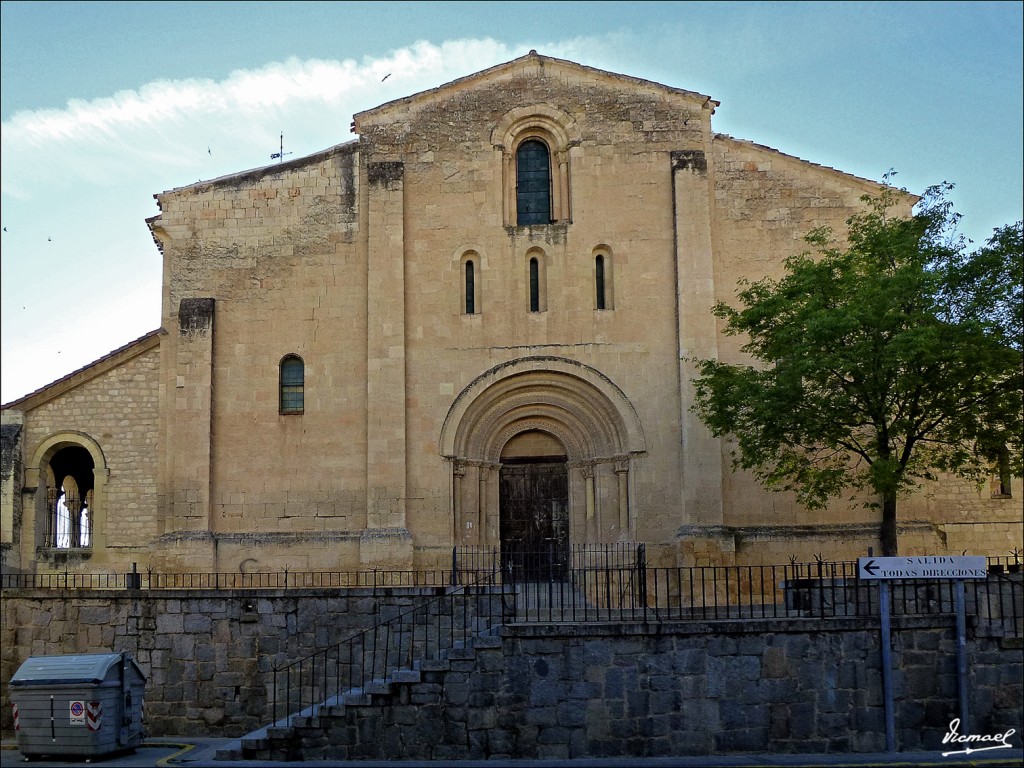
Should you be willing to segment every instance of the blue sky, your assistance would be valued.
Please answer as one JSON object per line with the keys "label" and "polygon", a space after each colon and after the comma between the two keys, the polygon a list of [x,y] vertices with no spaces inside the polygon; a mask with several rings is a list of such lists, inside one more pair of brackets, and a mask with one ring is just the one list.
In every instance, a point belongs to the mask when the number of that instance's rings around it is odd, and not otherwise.
{"label": "blue sky", "polygon": [[11,402],[160,326],[161,259],[143,220],[157,213],[154,193],[269,164],[283,131],[286,152],[301,156],[350,140],[351,114],[537,50],[541,53],[702,93],[722,102],[713,119],[714,130],[877,181],[892,167],[896,184],[917,193],[943,180],[952,182],[964,234],[980,243],[998,226],[1022,219],[1023,6],[1020,2],[964,3],[388,2],[4,2],[0,6],[0,214],[1,402]]}

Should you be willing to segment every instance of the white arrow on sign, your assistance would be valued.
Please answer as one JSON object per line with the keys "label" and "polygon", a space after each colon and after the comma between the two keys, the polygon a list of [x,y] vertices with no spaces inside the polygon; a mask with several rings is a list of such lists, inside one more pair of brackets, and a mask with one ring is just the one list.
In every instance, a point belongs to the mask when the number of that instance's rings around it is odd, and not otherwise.
{"label": "white arrow on sign", "polygon": [[916,556],[914,557],[862,557],[858,559],[858,577],[862,579],[982,579],[987,577],[986,559],[982,556]]}

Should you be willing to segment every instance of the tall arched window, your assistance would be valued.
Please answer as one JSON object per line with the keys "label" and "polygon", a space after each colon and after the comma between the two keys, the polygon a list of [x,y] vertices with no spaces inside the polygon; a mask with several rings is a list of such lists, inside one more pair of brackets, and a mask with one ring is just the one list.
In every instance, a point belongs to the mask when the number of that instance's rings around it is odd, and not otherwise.
{"label": "tall arched window", "polygon": [[288,355],[280,363],[279,387],[280,393],[280,414],[301,414],[304,410],[304,361],[296,355]]}
{"label": "tall arched window", "polygon": [[540,312],[540,284],[539,263],[537,257],[531,257],[529,263],[529,290],[530,312]]}
{"label": "tall arched window", "polygon": [[546,144],[537,139],[529,139],[520,144],[516,153],[516,164],[517,168],[516,191],[517,225],[547,224],[552,222],[551,201],[551,167],[549,150]]}
{"label": "tall arched window", "polygon": [[476,309],[475,304],[475,279],[476,281],[474,262],[468,259],[465,263],[465,314],[475,314]]}
{"label": "tall arched window", "polygon": [[604,255],[598,254],[595,258],[595,275],[596,297],[596,309],[601,310],[606,309],[605,263]]}

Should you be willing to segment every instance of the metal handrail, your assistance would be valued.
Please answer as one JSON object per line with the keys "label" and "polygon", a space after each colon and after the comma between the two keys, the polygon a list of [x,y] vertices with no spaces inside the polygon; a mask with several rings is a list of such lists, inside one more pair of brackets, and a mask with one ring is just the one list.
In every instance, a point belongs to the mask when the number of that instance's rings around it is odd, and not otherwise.
{"label": "metal handrail", "polygon": [[387,686],[398,670],[412,669],[414,662],[436,659],[452,649],[467,646],[471,639],[505,622],[509,608],[504,591],[493,573],[488,573],[475,583],[450,586],[443,595],[425,601],[369,628],[355,633],[340,642],[313,652],[297,660],[273,667],[272,714],[274,723],[291,724],[298,716],[315,716],[322,706],[343,703],[345,695],[372,693],[372,685]]}

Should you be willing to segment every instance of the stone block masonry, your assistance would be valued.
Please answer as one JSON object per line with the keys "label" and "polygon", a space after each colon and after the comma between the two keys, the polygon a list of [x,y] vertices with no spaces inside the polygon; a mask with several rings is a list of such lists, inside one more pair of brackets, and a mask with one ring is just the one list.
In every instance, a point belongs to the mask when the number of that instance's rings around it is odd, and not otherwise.
{"label": "stone block masonry", "polygon": [[292,661],[370,627],[435,594],[437,588],[356,588],[341,590],[215,590],[137,591],[77,590],[58,594],[44,590],[4,590],[0,619],[0,733],[13,735],[7,682],[28,656],[127,651],[133,655],[147,676],[145,705],[147,734],[151,736],[182,735],[238,736],[259,728],[271,720],[269,694],[273,687],[273,666]]}
{"label": "stone block masonry", "polygon": [[[332,715],[278,737],[290,752],[311,759],[559,758],[720,754],[739,752],[871,752],[885,749],[878,620],[870,617],[666,623],[662,624],[508,625],[473,648],[427,664],[391,686],[391,693],[341,707]],[[0,632],[3,735],[12,735],[6,683],[27,656],[124,650],[133,654],[148,677],[146,696],[147,732],[152,736],[178,735],[241,736],[268,724],[273,664],[289,662],[409,607],[422,591],[403,589],[81,592],[4,591]],[[902,750],[936,750],[958,710],[953,622],[949,616],[897,620],[893,637],[898,748]],[[1022,715],[1024,660],[1019,639],[973,636],[968,637],[971,733],[1001,733],[1020,726]]]}
{"label": "stone block masonry", "polygon": [[[390,696],[334,708],[242,753],[247,757],[274,757],[286,753],[310,759],[560,759],[612,757],[651,757],[740,753],[879,752],[885,749],[878,628],[859,618],[659,625],[515,625],[503,627],[501,642],[488,641],[475,649],[473,665],[464,659],[431,665],[418,682],[395,685]],[[900,750],[938,750],[957,709],[953,629],[948,621],[906,620],[897,633],[896,717]],[[1003,732],[1020,722],[1022,658],[1019,643],[976,637],[972,649],[972,732]]]}

